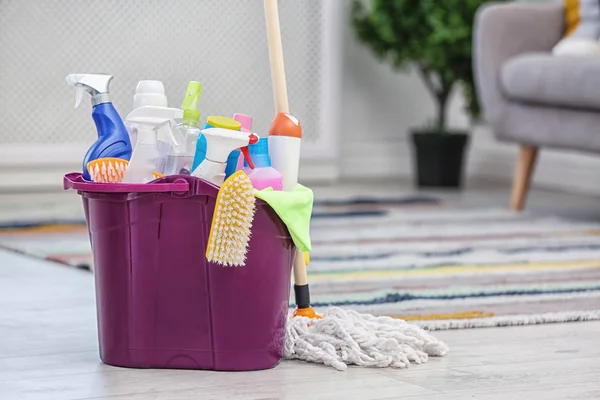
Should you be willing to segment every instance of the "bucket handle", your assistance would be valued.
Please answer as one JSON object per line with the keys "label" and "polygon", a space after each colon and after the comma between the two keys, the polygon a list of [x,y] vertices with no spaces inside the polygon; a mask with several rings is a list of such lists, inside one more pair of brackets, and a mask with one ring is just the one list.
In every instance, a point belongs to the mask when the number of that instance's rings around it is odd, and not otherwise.
{"label": "bucket handle", "polygon": [[131,193],[135,192],[150,193],[162,193],[167,192],[186,193],[190,190],[190,185],[186,180],[180,179],[173,182],[156,184],[114,184],[90,182],[85,180],[81,173],[71,173],[64,176],[63,185],[65,190],[71,189],[85,192],[108,193]]}
{"label": "bucket handle", "polygon": [[82,192],[103,193],[170,193],[178,197],[184,197],[197,196],[201,195],[216,198],[218,194],[219,187],[209,182],[197,177],[181,175],[173,176],[166,176],[149,183],[141,184],[120,184],[98,183],[88,181],[84,179],[82,173],[70,173],[64,176],[63,185],[65,190],[74,189]]}
{"label": "bucket handle", "polygon": [[188,188],[184,191],[173,190],[173,195],[180,197],[203,196],[216,198],[219,191],[219,187],[210,182],[200,178],[188,175],[177,175],[175,176],[166,176],[155,181],[155,183],[163,185],[167,183],[172,183],[185,182]]}

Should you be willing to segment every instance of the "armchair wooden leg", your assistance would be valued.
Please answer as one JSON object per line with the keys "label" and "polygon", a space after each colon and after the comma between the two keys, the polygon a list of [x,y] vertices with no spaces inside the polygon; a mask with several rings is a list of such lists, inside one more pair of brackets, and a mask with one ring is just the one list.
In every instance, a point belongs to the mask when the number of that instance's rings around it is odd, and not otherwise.
{"label": "armchair wooden leg", "polygon": [[537,158],[538,151],[538,147],[523,145],[520,149],[513,184],[511,202],[510,206],[513,211],[521,211],[524,207],[531,179]]}

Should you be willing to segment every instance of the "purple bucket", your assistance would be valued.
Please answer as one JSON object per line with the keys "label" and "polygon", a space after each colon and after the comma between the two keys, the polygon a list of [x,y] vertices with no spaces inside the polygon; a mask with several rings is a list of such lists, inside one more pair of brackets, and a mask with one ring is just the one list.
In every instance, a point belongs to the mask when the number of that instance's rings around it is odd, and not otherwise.
{"label": "purple bucket", "polygon": [[175,176],[165,177],[148,184],[104,184],[85,181],[80,173],[65,175],[64,188],[77,190],[82,197],[94,259],[94,264],[100,356],[104,363],[117,366],[145,368],[176,368],[218,370],[257,370],[275,367],[282,358],[289,298],[291,268],[295,248],[285,225],[265,202],[257,200],[247,262],[244,267],[223,267],[206,261],[205,252],[217,195],[218,187],[192,176]]}

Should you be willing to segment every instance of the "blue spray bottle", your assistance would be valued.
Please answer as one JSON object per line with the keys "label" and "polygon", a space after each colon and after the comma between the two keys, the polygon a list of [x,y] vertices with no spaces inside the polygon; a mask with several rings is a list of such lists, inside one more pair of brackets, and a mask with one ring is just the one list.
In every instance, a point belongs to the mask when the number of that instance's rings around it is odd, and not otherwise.
{"label": "blue spray bottle", "polygon": [[132,148],[129,136],[125,126],[120,116],[112,104],[109,93],[109,84],[114,76],[103,74],[71,74],[66,77],[66,83],[76,88],[76,102],[75,107],[77,108],[82,100],[84,90],[90,94],[93,108],[92,116],[96,126],[98,135],[98,139],[90,148],[84,158],[82,170],[85,180],[91,180],[87,168],[87,164],[91,161],[101,158],[120,158],[129,161],[132,154]]}

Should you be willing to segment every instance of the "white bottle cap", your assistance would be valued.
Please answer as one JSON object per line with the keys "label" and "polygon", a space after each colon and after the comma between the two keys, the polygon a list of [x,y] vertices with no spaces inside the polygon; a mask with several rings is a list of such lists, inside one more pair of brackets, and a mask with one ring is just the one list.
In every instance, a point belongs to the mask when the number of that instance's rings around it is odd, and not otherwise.
{"label": "white bottle cap", "polygon": [[136,89],[136,94],[134,95],[133,108],[134,110],[143,106],[147,106],[168,107],[168,104],[163,83],[161,81],[153,80],[144,80],[138,82]]}

